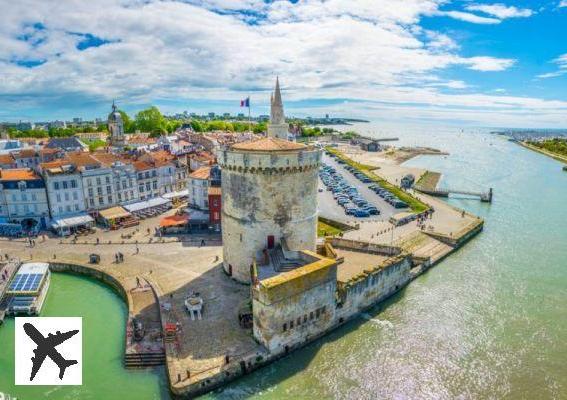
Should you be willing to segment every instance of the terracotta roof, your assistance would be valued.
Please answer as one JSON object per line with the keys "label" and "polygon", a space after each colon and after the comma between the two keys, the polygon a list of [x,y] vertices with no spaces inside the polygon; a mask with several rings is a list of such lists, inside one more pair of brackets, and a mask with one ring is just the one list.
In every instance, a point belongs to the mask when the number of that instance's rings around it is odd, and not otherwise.
{"label": "terracotta roof", "polygon": [[61,149],[53,148],[43,148],[40,150],[40,154],[53,154],[57,153],[61,151]]}
{"label": "terracotta roof", "polygon": [[238,143],[231,146],[232,150],[255,151],[265,152],[276,151],[293,151],[305,149],[308,147],[306,145],[281,139],[271,137],[267,137],[252,141]]}
{"label": "terracotta roof", "polygon": [[154,165],[144,161],[139,160],[132,163],[136,171],[142,171],[151,169],[155,168]]}
{"label": "terracotta roof", "polygon": [[67,160],[64,159],[60,160],[56,160],[49,162],[40,163],[40,165],[41,169],[45,170],[60,167],[64,165],[67,165],[72,164]]}
{"label": "terracotta roof", "polygon": [[14,163],[14,159],[11,154],[1,154],[0,157],[0,164],[6,165],[7,164],[12,164]]}
{"label": "terracotta roof", "polygon": [[108,167],[112,165],[115,161],[120,161],[120,157],[114,154],[105,152],[95,152],[92,156],[93,158],[97,160],[102,164],[103,164]]}
{"label": "terracotta roof", "polygon": [[33,149],[24,149],[20,150],[12,152],[12,156],[15,158],[28,158],[35,157],[36,155],[36,151]]}
{"label": "terracotta roof", "polygon": [[129,144],[153,144],[157,142],[157,139],[139,135],[133,135],[127,138],[129,139],[127,140]]}
{"label": "terracotta roof", "polygon": [[28,168],[24,168],[22,169],[12,169],[0,170],[0,181],[7,181],[36,180],[41,178],[32,170]]}
{"label": "terracotta roof", "polygon": [[205,166],[198,169],[189,175],[190,178],[195,179],[208,179],[210,175],[210,171],[211,167]]}
{"label": "terracotta roof", "polygon": [[100,162],[93,158],[90,154],[82,152],[68,152],[67,157],[71,163],[76,165],[77,167],[92,166],[100,165]]}

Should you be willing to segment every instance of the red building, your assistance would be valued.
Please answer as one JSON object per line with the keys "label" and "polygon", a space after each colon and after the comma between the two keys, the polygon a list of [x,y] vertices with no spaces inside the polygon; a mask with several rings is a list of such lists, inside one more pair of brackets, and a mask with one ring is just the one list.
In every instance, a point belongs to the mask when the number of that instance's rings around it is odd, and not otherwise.
{"label": "red building", "polygon": [[216,231],[220,231],[221,227],[221,187],[217,187],[213,186],[208,188],[208,196],[209,214],[209,218],[210,226]]}

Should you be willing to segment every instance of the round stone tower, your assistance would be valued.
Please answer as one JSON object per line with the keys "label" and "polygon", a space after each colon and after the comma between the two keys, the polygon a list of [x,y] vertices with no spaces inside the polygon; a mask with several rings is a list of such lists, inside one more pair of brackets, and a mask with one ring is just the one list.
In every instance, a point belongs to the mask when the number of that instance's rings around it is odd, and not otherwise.
{"label": "round stone tower", "polygon": [[[317,214],[317,201],[318,171],[321,159],[321,150],[270,135],[275,131],[268,128],[268,137],[253,141],[235,144],[230,149],[219,152],[218,161],[222,169],[222,226],[224,265],[225,271],[235,279],[244,283],[250,283],[250,267],[253,261],[263,259],[263,251],[277,246],[284,242],[289,250],[316,250]],[[283,115],[283,110],[273,110],[277,103],[272,101],[272,115]],[[279,98],[281,103],[278,83],[274,98]],[[281,135],[281,129],[276,129],[277,132]]]}

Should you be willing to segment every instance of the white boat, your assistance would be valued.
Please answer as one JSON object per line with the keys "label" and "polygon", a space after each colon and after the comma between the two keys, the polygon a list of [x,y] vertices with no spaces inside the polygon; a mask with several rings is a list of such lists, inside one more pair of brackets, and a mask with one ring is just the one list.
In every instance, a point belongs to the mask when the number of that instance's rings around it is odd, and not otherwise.
{"label": "white boat", "polygon": [[12,397],[8,394],[6,394],[2,392],[0,392],[0,400],[17,400],[17,398],[13,397]]}

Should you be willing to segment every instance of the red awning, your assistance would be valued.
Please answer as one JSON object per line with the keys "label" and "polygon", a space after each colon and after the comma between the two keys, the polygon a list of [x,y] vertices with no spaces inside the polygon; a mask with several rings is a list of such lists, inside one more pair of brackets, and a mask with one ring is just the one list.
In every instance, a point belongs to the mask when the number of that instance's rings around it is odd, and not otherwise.
{"label": "red awning", "polygon": [[189,216],[185,214],[181,215],[173,215],[165,217],[160,220],[160,227],[164,228],[169,227],[186,225],[187,224],[189,220]]}

